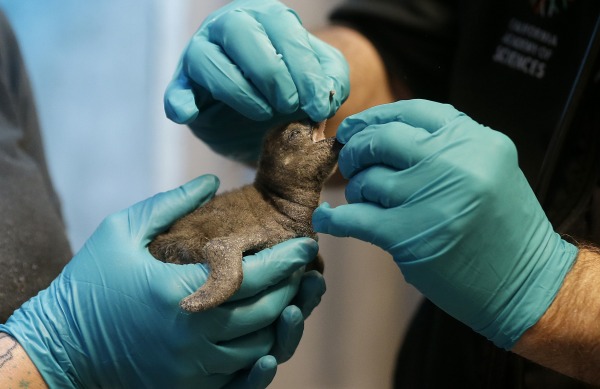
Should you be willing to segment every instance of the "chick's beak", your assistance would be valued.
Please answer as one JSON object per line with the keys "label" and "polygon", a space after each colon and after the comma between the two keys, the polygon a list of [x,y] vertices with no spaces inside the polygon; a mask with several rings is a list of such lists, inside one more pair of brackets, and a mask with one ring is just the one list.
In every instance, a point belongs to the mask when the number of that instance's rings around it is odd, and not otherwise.
{"label": "chick's beak", "polygon": [[313,125],[312,139],[314,143],[321,141],[326,139],[325,135],[326,121],[325,119],[324,121],[317,123]]}

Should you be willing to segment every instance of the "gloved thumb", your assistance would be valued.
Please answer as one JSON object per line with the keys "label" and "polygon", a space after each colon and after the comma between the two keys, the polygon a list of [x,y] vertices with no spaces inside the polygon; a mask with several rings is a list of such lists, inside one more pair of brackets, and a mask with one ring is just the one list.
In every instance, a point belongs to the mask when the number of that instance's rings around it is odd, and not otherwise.
{"label": "gloved thumb", "polygon": [[175,77],[169,84],[164,95],[164,108],[166,116],[175,123],[180,124],[188,124],[195,120],[199,113],[192,88],[188,81]]}
{"label": "gloved thumb", "polygon": [[[213,175],[203,175],[175,189],[165,192],[160,193],[148,199],[134,205],[127,210],[130,223],[134,231],[138,231],[144,234],[146,240],[150,240],[155,236],[168,228],[173,222],[189,213],[212,198],[217,190],[219,185],[219,181],[217,177]],[[137,221],[139,229],[136,229],[134,225]]]}
{"label": "gloved thumb", "polygon": [[339,237],[346,237],[350,236],[349,233],[345,227],[346,222],[344,220],[348,218],[341,213],[339,213],[337,208],[332,208],[328,202],[324,202],[315,209],[312,216],[313,229],[317,232],[324,233]]}
{"label": "gloved thumb", "polygon": [[369,203],[351,204],[343,205],[333,208],[327,203],[323,203],[314,211],[312,219],[313,227],[315,231],[328,234],[339,237],[352,237],[369,242],[374,243],[378,240],[376,231],[385,210],[374,204]]}

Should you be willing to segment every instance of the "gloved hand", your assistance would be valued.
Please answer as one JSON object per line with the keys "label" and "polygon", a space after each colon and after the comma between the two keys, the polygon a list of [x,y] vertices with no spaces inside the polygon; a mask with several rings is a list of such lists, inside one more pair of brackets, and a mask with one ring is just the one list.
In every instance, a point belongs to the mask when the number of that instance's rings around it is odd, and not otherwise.
{"label": "gloved hand", "polygon": [[218,153],[245,162],[251,162],[257,159],[263,134],[273,126],[308,116],[317,122],[332,116],[349,94],[349,72],[347,63],[340,52],[307,32],[295,12],[276,0],[237,0],[230,3],[207,17],[184,50],[173,79],[167,88],[164,102],[167,116],[176,123],[188,124],[196,135]]}
{"label": "gloved hand", "polygon": [[422,100],[412,100],[379,106],[347,118],[338,129],[338,140],[345,145],[339,156],[339,169],[349,181],[346,190],[347,205],[331,208],[325,203],[314,212],[313,221],[315,230],[337,236],[351,236],[374,244],[391,253],[406,279],[443,310],[490,339],[499,347],[511,348],[525,330],[537,322],[554,298],[577,253],[577,248],[563,240],[553,229],[518,165],[515,146],[506,136],[477,123],[451,106]]}
{"label": "gloved hand", "polygon": [[[85,387],[126,388],[211,388],[222,387],[265,388],[275,375],[277,362],[270,352],[288,359],[295,349],[303,331],[303,318],[300,308],[288,305],[297,294],[305,265],[315,258],[317,243],[309,239],[292,240],[245,258],[243,266],[245,277],[241,288],[231,301],[207,312],[191,314],[179,309],[179,300],[192,292],[207,279],[207,270],[202,264],[180,265],[163,263],[153,258],[146,247],[153,238],[177,219],[211,198],[219,185],[216,177],[205,175],[175,190],[159,194],[107,218],[52,284],[18,309],[0,329],[16,338],[26,351],[51,388]],[[300,288],[300,305],[306,314],[315,306],[324,290],[322,279],[309,272],[305,277],[309,285]]]}

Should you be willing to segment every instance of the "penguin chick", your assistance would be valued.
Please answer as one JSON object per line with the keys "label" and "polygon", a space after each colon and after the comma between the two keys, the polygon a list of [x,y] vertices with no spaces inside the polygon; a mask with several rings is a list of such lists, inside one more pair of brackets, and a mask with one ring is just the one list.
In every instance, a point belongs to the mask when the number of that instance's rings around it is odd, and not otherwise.
{"label": "penguin chick", "polygon": [[[174,223],[169,230],[157,236],[148,247],[152,255],[163,262],[182,264],[193,263],[203,263],[208,265],[210,273],[206,282],[192,294],[181,300],[180,306],[187,311],[196,312],[215,307],[229,299],[240,287],[243,279],[242,260],[244,253],[259,251],[295,237],[318,238],[312,227],[312,213],[319,204],[321,191],[326,180],[334,172],[341,145],[335,138],[324,138],[325,122],[318,123],[302,121],[290,123],[270,130],[264,139],[255,180],[252,184],[215,196],[212,200]],[[322,272],[322,262],[318,256],[315,267]]]}

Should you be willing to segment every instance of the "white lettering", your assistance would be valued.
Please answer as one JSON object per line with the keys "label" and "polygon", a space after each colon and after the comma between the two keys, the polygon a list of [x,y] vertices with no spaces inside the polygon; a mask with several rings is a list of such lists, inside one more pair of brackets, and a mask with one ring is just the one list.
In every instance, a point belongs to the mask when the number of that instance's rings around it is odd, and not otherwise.
{"label": "white lettering", "polygon": [[534,25],[513,18],[508,22],[507,30],[501,38],[495,52],[492,57],[493,61],[504,65],[539,79],[545,77],[547,63],[553,55],[554,51],[558,44],[558,36],[548,31]]}
{"label": "white lettering", "polygon": [[509,23],[509,30],[525,36],[529,38],[538,40],[540,42],[551,46],[556,47],[558,43],[558,39],[557,35],[533,25],[520,21],[516,19],[511,19]]}
{"label": "white lettering", "polygon": [[539,50],[539,45],[531,40],[518,36],[511,33],[508,33],[503,36],[502,41],[505,45],[521,51],[525,53],[534,54]]}
{"label": "white lettering", "polygon": [[524,55],[505,46],[498,45],[492,59],[498,63],[505,65],[511,68],[539,79],[543,78],[545,74],[545,64],[530,56]]}

